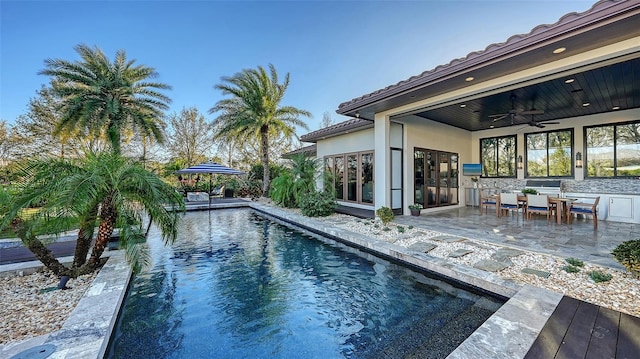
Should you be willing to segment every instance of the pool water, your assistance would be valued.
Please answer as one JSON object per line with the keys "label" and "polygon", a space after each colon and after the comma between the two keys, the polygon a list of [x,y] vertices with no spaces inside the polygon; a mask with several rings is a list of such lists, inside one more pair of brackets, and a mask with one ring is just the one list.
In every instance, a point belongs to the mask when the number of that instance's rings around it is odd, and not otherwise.
{"label": "pool water", "polygon": [[158,232],[154,232],[147,243],[154,264],[151,269],[133,278],[108,352],[108,358],[419,358],[444,358],[504,303],[499,299],[471,292],[333,241],[309,236],[271,221],[248,209],[188,212],[182,221],[178,240],[172,246],[164,246]]}

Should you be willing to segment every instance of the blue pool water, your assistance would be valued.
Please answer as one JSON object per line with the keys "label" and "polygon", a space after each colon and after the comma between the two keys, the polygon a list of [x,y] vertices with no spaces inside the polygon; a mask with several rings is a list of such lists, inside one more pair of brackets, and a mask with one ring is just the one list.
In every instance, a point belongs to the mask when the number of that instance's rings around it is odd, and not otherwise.
{"label": "blue pool water", "polygon": [[164,246],[157,232],[150,237],[149,246],[154,265],[152,269],[133,278],[108,354],[109,358],[435,358],[446,356],[503,303],[498,299],[473,293],[327,239],[314,238],[268,220],[247,209],[188,212],[182,221],[179,238],[172,246]]}

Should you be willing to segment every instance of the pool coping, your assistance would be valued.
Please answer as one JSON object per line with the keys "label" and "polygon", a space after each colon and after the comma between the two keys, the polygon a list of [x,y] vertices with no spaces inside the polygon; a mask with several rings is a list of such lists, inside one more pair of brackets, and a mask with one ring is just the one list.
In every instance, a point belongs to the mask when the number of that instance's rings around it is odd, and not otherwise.
{"label": "pool coping", "polygon": [[[381,240],[369,237],[336,227],[326,222],[255,202],[251,202],[242,206],[234,205],[228,208],[249,207],[271,218],[303,230],[326,235],[330,238],[364,249],[368,252],[409,264],[476,288],[509,299],[497,311],[448,356],[448,358],[469,358],[486,357],[511,359],[524,357],[560,301],[563,295],[545,289],[528,285],[521,286],[489,272],[465,266],[453,264],[441,259]],[[0,357],[9,357],[35,346],[52,343],[58,349],[48,358],[57,359],[104,358],[111,336],[132,275],[132,270],[126,261],[124,250],[105,252],[108,260],[60,330],[46,335],[0,346]],[[11,265],[1,265],[0,271],[22,271],[27,273],[34,268],[42,268],[38,261]]]}

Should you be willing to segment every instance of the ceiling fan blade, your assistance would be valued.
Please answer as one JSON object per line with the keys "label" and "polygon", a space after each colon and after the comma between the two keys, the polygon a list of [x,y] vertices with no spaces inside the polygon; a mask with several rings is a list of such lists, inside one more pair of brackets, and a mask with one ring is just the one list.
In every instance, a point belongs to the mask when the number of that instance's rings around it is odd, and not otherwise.
{"label": "ceiling fan blade", "polygon": [[490,118],[501,117],[506,116],[510,113],[503,113],[501,114],[497,114],[489,115]]}
{"label": "ceiling fan blade", "polygon": [[522,115],[539,115],[544,114],[544,111],[542,110],[535,110],[531,109],[533,110],[522,111],[517,114]]}
{"label": "ceiling fan blade", "polygon": [[[502,115],[493,115],[495,116],[499,116],[495,118],[491,121],[493,122],[496,122],[501,120],[507,117],[508,115],[509,114],[506,114]],[[492,117],[491,115],[490,117]]]}
{"label": "ceiling fan blade", "polygon": [[557,124],[561,123],[556,121],[552,122],[546,121],[540,121],[542,122],[538,122],[546,125],[549,124]]}

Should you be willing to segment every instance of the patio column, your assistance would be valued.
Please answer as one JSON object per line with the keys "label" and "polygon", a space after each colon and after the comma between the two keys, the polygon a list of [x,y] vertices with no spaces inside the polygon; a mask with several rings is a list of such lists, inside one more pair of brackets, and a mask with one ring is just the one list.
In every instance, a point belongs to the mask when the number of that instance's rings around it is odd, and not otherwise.
{"label": "patio column", "polygon": [[390,183],[391,179],[390,174],[390,142],[389,138],[390,128],[390,121],[388,115],[375,113],[374,124],[375,157],[374,171],[375,177],[375,209],[385,206],[391,208]]}

